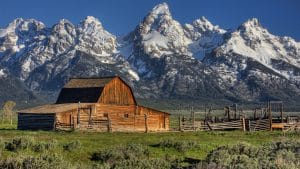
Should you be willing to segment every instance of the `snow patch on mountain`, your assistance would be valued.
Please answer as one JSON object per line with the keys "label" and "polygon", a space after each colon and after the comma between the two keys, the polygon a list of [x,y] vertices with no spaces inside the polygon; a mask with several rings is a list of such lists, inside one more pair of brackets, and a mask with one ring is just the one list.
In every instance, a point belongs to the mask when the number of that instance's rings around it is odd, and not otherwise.
{"label": "snow patch on mountain", "polygon": [[0,79],[2,77],[6,77],[7,76],[4,70],[5,69],[0,69]]}
{"label": "snow patch on mountain", "polygon": [[[283,38],[271,34],[264,28],[263,28],[256,18],[254,18],[249,20],[243,24],[235,31],[231,33],[231,37],[225,44],[220,47],[224,53],[234,53],[245,56],[245,57],[249,57],[263,64],[267,67],[275,71],[276,72],[281,74],[287,78],[290,78],[288,74],[276,69],[273,64],[273,60],[282,60],[288,63],[300,68],[300,44],[291,39],[285,37]],[[286,49],[293,49],[292,53]]]}
{"label": "snow patch on mountain", "polygon": [[166,54],[177,54],[181,53],[188,54],[187,45],[192,42],[184,35],[184,31],[180,23],[173,19],[168,6],[165,2],[154,7],[139,25],[137,30],[142,38],[142,43],[144,50],[144,52],[150,56],[158,58]]}
{"label": "snow patch on mountain", "polygon": [[201,60],[205,55],[207,53],[211,52],[211,50],[217,47],[221,44],[223,43],[224,39],[223,35],[227,32],[226,31],[222,29],[217,25],[216,26],[214,25],[204,17],[200,17],[202,18],[196,20],[191,23],[193,24],[185,24],[184,27],[184,31],[186,36],[191,39],[192,42],[189,45],[189,50],[193,53],[194,57],[195,57]]}
{"label": "snow patch on mountain", "polygon": [[98,56],[106,56],[111,55],[111,54],[116,52],[116,44],[117,44],[115,36],[105,30],[104,29],[101,23],[97,18],[91,16],[87,16],[85,20],[82,21],[78,27],[78,33],[79,31],[78,39],[79,41],[77,47],[76,45],[76,49],[85,51],[92,54],[94,53]]}

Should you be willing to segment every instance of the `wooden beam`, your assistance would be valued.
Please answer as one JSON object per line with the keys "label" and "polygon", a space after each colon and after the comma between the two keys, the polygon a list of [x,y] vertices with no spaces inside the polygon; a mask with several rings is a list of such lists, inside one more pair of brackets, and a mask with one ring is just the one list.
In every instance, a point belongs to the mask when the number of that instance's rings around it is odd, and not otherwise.
{"label": "wooden beam", "polygon": [[270,128],[270,131],[272,131],[272,116],[271,107],[271,103],[269,100],[268,107],[268,116]]}
{"label": "wooden beam", "polygon": [[193,130],[195,130],[195,113],[196,112],[192,111],[193,119]]}
{"label": "wooden beam", "polygon": [[179,116],[179,131],[182,131],[182,123],[181,116]]}
{"label": "wooden beam", "polygon": [[112,127],[111,120],[109,116],[109,114],[107,118],[108,118],[108,132],[112,132]]}
{"label": "wooden beam", "polygon": [[144,114],[145,122],[145,132],[148,133],[148,119],[147,114]]}
{"label": "wooden beam", "polygon": [[242,121],[243,131],[246,131],[245,118],[242,118]]}
{"label": "wooden beam", "polygon": [[280,106],[280,111],[281,119],[281,123],[283,123],[283,103],[281,103]]}

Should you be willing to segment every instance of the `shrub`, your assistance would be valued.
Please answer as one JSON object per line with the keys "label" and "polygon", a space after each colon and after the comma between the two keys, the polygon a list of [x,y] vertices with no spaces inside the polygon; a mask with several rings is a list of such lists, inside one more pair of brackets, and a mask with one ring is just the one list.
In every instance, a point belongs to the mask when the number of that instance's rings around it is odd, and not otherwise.
{"label": "shrub", "polygon": [[102,150],[92,153],[91,160],[101,163],[96,167],[103,168],[125,169],[139,168],[143,169],[144,168],[154,169],[159,168],[171,168],[171,161],[165,160],[167,159],[151,158],[149,156],[149,150],[145,147],[138,144],[130,144],[125,146],[121,146],[116,148]]}
{"label": "shrub", "polygon": [[194,148],[198,148],[198,146],[196,142],[192,141],[178,141],[167,139],[169,140],[164,140],[159,143],[158,145],[159,147],[168,148],[173,148],[179,152],[185,152]]}
{"label": "shrub", "polygon": [[15,169],[23,169],[21,168],[28,169],[54,169],[69,168],[71,167],[69,163],[65,162],[62,158],[62,157],[56,154],[46,154],[36,157],[29,156],[21,157],[8,157],[10,158],[0,160],[0,168]]}
{"label": "shrub", "polygon": [[261,169],[268,168],[300,168],[300,158],[297,158],[297,152],[300,147],[300,142],[286,141],[288,142],[277,142],[266,144],[262,146],[257,147],[246,144],[241,144],[230,146],[225,146],[219,147],[209,153],[206,158],[206,164],[209,165],[213,164],[221,168],[263,168]]}
{"label": "shrub", "polygon": [[152,158],[150,157],[150,153],[147,147],[137,144],[130,144],[125,146],[121,146],[114,148],[97,151],[93,153],[92,152],[91,160],[99,162],[101,164],[96,165],[95,168],[103,168],[126,169],[130,169],[134,168],[141,169],[147,168],[148,169],[155,169],[160,168],[162,169],[179,168],[179,164],[182,160],[181,158],[180,160],[174,156],[166,155],[165,157],[161,158]]}
{"label": "shrub", "polygon": [[66,151],[71,151],[69,152],[77,150],[81,148],[81,144],[80,141],[76,140],[77,141],[73,141],[69,143],[67,143],[63,145],[63,149]]}
{"label": "shrub", "polygon": [[144,158],[148,158],[149,154],[149,150],[145,148],[140,145],[136,144],[130,144],[126,146],[122,146],[112,149],[108,149],[99,151],[92,153],[91,160],[96,161],[98,161],[102,163],[111,163],[118,160],[123,160],[134,159],[135,157]]}
{"label": "shrub", "polygon": [[156,168],[165,169],[170,169],[172,165],[170,165],[172,164],[164,159],[155,158],[151,159],[142,159],[136,158],[134,159],[124,160],[118,161],[114,164],[112,168],[117,169],[158,169]]}
{"label": "shrub", "polygon": [[32,151],[37,152],[41,152],[53,150],[55,147],[56,142],[55,141],[53,142],[39,142],[33,145],[32,146]]}
{"label": "shrub", "polygon": [[28,148],[32,146],[34,143],[33,139],[29,137],[21,137],[17,138],[13,138],[10,142],[5,142],[5,149],[9,151],[17,151],[23,149],[23,150]]}

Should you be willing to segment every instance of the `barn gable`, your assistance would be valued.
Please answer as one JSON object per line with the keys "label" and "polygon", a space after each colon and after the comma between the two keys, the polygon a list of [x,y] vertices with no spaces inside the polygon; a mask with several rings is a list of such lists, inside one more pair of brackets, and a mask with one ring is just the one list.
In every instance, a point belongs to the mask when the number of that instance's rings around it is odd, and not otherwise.
{"label": "barn gable", "polygon": [[98,103],[108,104],[125,105],[136,105],[136,101],[134,97],[133,92],[129,85],[125,82],[119,77],[116,77],[106,84],[102,92],[101,96],[98,101]]}
{"label": "barn gable", "polygon": [[129,105],[137,105],[131,89],[120,77],[114,76],[115,77],[93,78],[72,78],[62,89],[56,102],[56,104],[71,103],[79,103],[77,102],[86,103],[101,103],[106,104]]}

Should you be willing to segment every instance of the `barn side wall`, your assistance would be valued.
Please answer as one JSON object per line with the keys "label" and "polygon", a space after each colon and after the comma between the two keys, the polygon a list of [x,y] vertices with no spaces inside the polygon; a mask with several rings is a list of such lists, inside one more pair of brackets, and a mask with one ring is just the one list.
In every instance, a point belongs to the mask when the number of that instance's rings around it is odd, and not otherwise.
{"label": "barn side wall", "polygon": [[44,114],[38,114],[22,113],[18,113],[18,127],[16,127],[20,130],[54,130],[55,128],[55,115],[54,113]]}
{"label": "barn side wall", "polygon": [[98,103],[106,104],[121,105],[134,105],[136,104],[135,101],[133,94],[129,86],[124,83],[120,78],[115,78],[107,84],[105,86],[102,92],[101,96],[98,101]]}
{"label": "barn side wall", "polygon": [[104,117],[104,116],[108,118],[110,122],[110,130],[113,131],[127,132],[138,131],[144,132],[147,131],[165,131],[169,130],[169,115],[166,113],[158,111],[148,108],[140,106],[133,106],[135,105],[127,106],[118,106],[114,105],[114,106],[110,105],[98,104],[96,106],[97,115],[100,116]]}
{"label": "barn side wall", "polygon": [[169,114],[164,112],[163,112],[153,109],[141,106],[138,106],[138,112],[137,110],[138,115],[143,116],[148,115],[146,116],[147,120],[147,127],[149,131],[162,131],[169,130],[169,122],[170,124],[169,118]]}
{"label": "barn side wall", "polygon": [[[155,131],[165,131],[169,130],[169,114],[152,109],[141,106],[130,105],[126,106],[122,106],[106,104],[94,104],[96,105],[81,106],[77,109],[74,109],[59,113],[53,114],[20,114],[18,123],[20,129],[24,129],[59,130],[70,130],[74,129],[85,130],[91,130],[107,132],[107,131],[130,132],[138,131],[142,132]],[[78,116],[78,111],[79,113],[79,119]]]}

